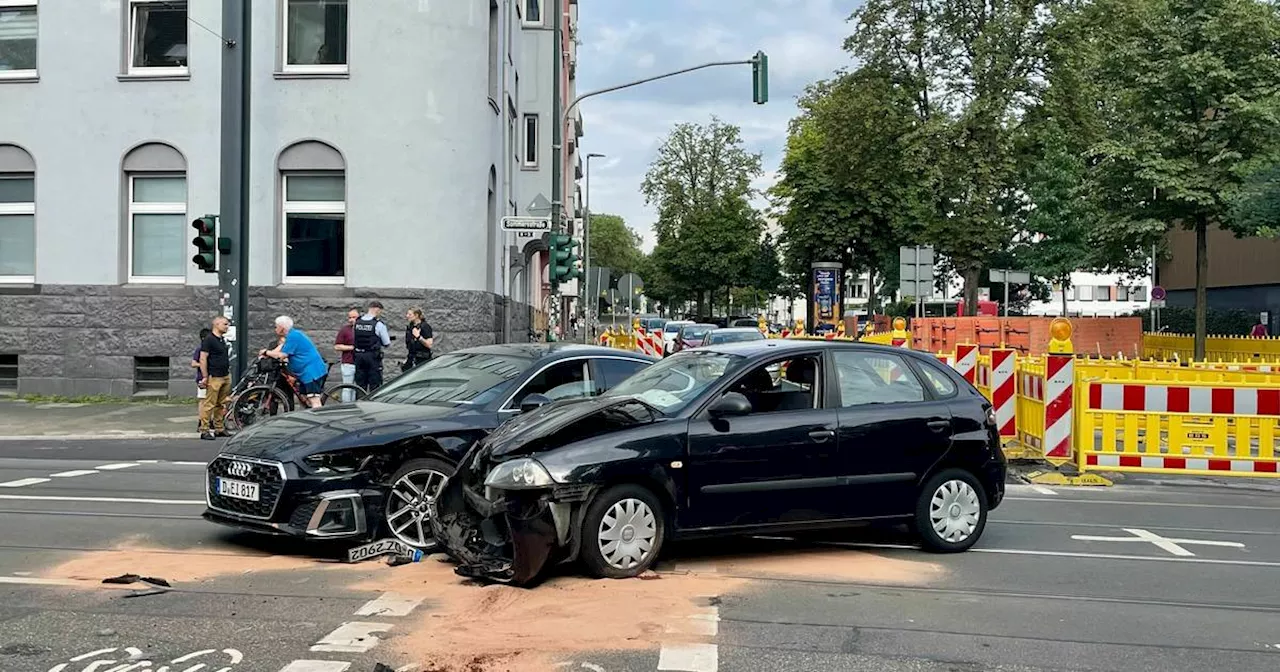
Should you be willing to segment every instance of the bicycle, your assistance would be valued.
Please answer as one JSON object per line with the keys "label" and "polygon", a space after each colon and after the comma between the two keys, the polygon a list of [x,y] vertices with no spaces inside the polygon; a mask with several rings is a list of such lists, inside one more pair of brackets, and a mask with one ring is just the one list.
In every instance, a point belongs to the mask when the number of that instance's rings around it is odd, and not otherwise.
{"label": "bicycle", "polygon": [[[284,361],[259,355],[233,388],[228,398],[223,425],[229,429],[239,430],[251,425],[260,419],[294,411],[299,407],[310,407],[309,400],[303,392],[296,376],[289,372]],[[343,383],[326,388],[321,396],[321,406],[331,401],[342,403],[354,402],[365,398],[368,394],[359,386]],[[329,363],[325,376],[326,381],[336,363]]]}

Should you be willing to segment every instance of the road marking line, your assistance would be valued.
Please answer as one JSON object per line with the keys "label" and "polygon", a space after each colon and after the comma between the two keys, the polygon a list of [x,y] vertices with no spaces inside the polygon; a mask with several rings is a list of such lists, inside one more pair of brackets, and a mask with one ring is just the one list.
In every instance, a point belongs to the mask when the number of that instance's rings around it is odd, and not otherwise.
{"label": "road marking line", "polygon": [[1181,544],[1224,547],[1244,549],[1246,545],[1236,542],[1166,538],[1143,529],[1129,528],[1121,528],[1135,536],[1131,537],[1118,537],[1087,535],[1072,535],[1072,540],[1087,541],[1142,542],[1151,543],[1175,556],[1188,557],[1194,557],[1194,553],[1182,547]]}
{"label": "road marking line", "polygon": [[294,660],[284,667],[278,672],[346,672],[351,666],[350,662],[307,660]]}
{"label": "road marking line", "polygon": [[688,644],[684,645],[663,645],[660,650],[660,655],[657,670],[672,672],[715,672],[718,668],[718,647],[714,644]]}
{"label": "road marking line", "polygon": [[341,625],[310,648],[314,652],[345,653],[364,653],[372,649],[381,641],[374,633],[387,632],[393,627],[389,624],[361,622],[348,622]]}
{"label": "road marking line", "polygon": [[108,503],[127,503],[142,504],[203,506],[207,503],[202,500],[179,500],[132,498],[95,497],[57,496],[14,495],[0,494],[0,500],[51,501],[87,502]]}
{"label": "road marking line", "polygon": [[1049,488],[1035,484],[1031,484],[1027,487],[1032,490],[1040,494],[1052,496],[1056,496],[1059,494],[1057,492]]}
{"label": "road marking line", "polygon": [[140,464],[158,464],[162,461],[158,460],[138,460],[136,461]]}
{"label": "road marking line", "polygon": [[669,624],[666,629],[667,633],[714,637],[718,636],[719,611],[717,607],[707,607],[698,609],[686,619]]}
{"label": "road marking line", "polygon": [[[1119,554],[1100,554],[1080,552],[1054,551],[1044,551],[1020,549],[971,548],[965,553],[980,553],[1096,559],[1109,559],[1166,562],[1201,564],[1216,564],[1238,566],[1265,567],[1280,567],[1280,562],[1241,560],[1219,560],[1197,557],[1188,558],[1184,557],[1143,556]],[[902,544],[891,544],[848,542],[825,542],[820,545],[867,549],[904,550],[919,550],[918,546]]]}
{"label": "road marking line", "polygon": [[84,586],[87,582],[68,579],[52,579],[29,577],[15,576],[11,577],[7,576],[0,576],[0,584],[37,585],[62,586]]}
{"label": "road marking line", "polygon": [[88,469],[90,470],[75,470],[67,471],[51,474],[51,477],[58,478],[67,478],[88,475],[99,473],[97,470]]}
{"label": "road marking line", "polygon": [[422,602],[422,598],[409,597],[392,593],[386,593],[375,599],[365,604],[353,615],[360,616],[387,616],[398,617],[408,615]]}
{"label": "road marking line", "polygon": [[0,487],[12,488],[23,487],[49,482],[50,478],[27,478],[18,480],[0,483]]}
{"label": "road marking line", "polygon": [[203,467],[207,466],[208,462],[194,461],[175,461],[173,462],[167,463],[180,466],[196,466]]}
{"label": "road marking line", "polygon": [[1089,499],[1067,499],[1040,497],[1030,497],[1008,496],[1003,501],[1033,501],[1065,503],[1106,504],[1114,505],[1167,507],[1178,508],[1194,508],[1271,511],[1280,511],[1280,507],[1237,505],[1163,502],[1153,502],[1141,501]]}
{"label": "road marking line", "polygon": [[125,469],[139,466],[139,463],[135,462],[130,462],[128,463],[117,463],[102,465],[95,468],[98,470],[104,470],[108,471]]}

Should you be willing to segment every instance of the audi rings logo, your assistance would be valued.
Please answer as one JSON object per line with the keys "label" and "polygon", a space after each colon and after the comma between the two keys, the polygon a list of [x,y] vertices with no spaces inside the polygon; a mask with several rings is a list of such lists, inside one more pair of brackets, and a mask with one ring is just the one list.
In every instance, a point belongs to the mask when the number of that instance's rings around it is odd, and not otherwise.
{"label": "audi rings logo", "polygon": [[232,461],[228,467],[228,474],[232,476],[241,477],[247,477],[251,475],[252,471],[252,465],[246,462],[236,461]]}

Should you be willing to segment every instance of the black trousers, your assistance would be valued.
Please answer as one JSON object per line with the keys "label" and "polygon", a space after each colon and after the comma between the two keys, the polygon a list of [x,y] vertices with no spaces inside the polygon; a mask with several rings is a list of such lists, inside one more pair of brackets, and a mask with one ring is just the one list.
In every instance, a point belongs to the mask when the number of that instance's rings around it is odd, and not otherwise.
{"label": "black trousers", "polygon": [[382,358],[381,352],[377,351],[354,352],[355,375],[354,383],[367,391],[371,391],[383,384]]}

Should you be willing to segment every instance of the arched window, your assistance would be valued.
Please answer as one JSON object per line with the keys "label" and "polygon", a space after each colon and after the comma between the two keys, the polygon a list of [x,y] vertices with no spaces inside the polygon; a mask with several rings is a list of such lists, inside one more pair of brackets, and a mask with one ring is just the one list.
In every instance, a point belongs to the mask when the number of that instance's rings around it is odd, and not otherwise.
{"label": "arched window", "polygon": [[15,145],[0,144],[0,283],[34,283],[35,249],[35,162],[27,151]]}
{"label": "arched window", "polygon": [[345,159],[336,148],[319,141],[303,141],[290,146],[281,152],[277,166],[281,177],[282,211],[281,260],[285,282],[309,284],[342,284],[345,280],[345,220],[346,216]]}
{"label": "arched window", "polygon": [[122,166],[125,179],[127,214],[128,281],[132,283],[185,283],[187,264],[194,251],[188,235],[186,161],[184,156],[172,146],[161,143],[145,143],[134,148],[125,155]]}

